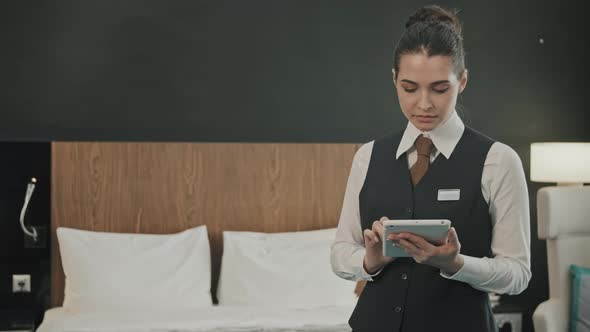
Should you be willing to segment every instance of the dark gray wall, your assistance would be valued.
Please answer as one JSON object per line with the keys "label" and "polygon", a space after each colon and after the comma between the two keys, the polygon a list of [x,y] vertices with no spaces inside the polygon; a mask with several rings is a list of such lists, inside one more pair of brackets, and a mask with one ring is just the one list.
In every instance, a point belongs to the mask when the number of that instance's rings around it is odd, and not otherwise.
{"label": "dark gray wall", "polygon": [[[0,140],[74,140],[78,139],[133,140],[251,141],[365,141],[403,124],[390,78],[391,55],[406,18],[422,1],[388,1],[296,0],[123,1],[4,1],[0,12],[2,29]],[[584,12],[566,2],[506,1],[443,1],[438,3],[459,7],[465,24],[467,59],[471,80],[461,102],[467,109],[466,122],[491,135],[508,142],[547,139],[572,140],[587,134],[581,124],[590,122],[581,102],[583,58],[587,42],[581,37]]]}
{"label": "dark gray wall", "polygon": [[[0,141],[96,140],[312,142],[365,142],[404,125],[391,80],[391,56],[408,14],[426,1],[266,0],[90,1],[10,1],[0,2],[0,45]],[[581,1],[437,1],[461,9],[470,82],[460,99],[462,119],[469,125],[513,147],[520,154],[528,177],[529,143],[540,141],[590,141],[590,117],[584,108],[582,88],[585,78],[587,43],[584,32],[585,14]],[[535,193],[541,184],[528,184],[531,198],[533,274],[529,289],[520,295],[503,299],[526,308],[528,316],[539,302],[547,298],[546,256],[544,243],[536,239]],[[525,322],[525,330],[530,331],[530,321]]]}

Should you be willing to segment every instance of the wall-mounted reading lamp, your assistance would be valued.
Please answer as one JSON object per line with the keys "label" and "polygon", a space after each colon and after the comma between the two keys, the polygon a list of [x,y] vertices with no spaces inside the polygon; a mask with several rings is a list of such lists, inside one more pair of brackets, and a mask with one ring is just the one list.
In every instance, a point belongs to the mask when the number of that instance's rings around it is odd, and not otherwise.
{"label": "wall-mounted reading lamp", "polygon": [[20,215],[20,224],[23,231],[26,235],[32,238],[34,242],[38,242],[38,235],[37,231],[34,227],[30,227],[31,231],[25,226],[24,219],[28,205],[33,194],[35,187],[37,181],[36,178],[31,178],[27,186],[27,188],[24,203]]}

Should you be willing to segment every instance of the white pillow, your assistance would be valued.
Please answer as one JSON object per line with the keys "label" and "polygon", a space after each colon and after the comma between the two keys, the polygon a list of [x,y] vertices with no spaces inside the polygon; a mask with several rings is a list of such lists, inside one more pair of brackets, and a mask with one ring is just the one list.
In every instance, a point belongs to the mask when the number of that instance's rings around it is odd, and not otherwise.
{"label": "white pillow", "polygon": [[201,226],[178,233],[165,235],[113,233],[86,231],[61,227],[57,229],[57,234],[63,267],[65,274],[65,294],[63,308],[73,312],[113,311],[123,310],[130,311],[158,310],[163,311],[189,310],[212,306],[210,290],[211,269],[209,245],[206,226]]}
{"label": "white pillow", "polygon": [[329,305],[350,305],[355,303],[354,283],[340,278],[333,273],[330,263],[330,248],[336,233],[336,228],[314,231],[283,233],[223,232],[223,253],[218,293],[219,305],[266,305],[295,307]]}

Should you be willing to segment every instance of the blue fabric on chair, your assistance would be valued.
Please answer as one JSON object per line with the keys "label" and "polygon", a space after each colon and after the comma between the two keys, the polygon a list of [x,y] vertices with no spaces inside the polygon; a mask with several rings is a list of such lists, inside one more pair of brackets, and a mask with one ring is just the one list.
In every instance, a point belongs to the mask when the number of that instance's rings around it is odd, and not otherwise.
{"label": "blue fabric on chair", "polygon": [[590,268],[585,268],[573,264],[570,266],[570,270],[572,277],[572,289],[570,319],[570,332],[590,332]]}

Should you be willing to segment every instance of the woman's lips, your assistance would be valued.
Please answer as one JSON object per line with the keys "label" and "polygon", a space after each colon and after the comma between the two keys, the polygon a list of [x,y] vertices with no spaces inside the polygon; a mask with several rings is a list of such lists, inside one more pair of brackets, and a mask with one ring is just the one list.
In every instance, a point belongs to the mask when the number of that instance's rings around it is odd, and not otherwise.
{"label": "woman's lips", "polygon": [[419,122],[424,123],[430,123],[434,121],[437,117],[438,116],[428,116],[416,115],[414,116]]}

